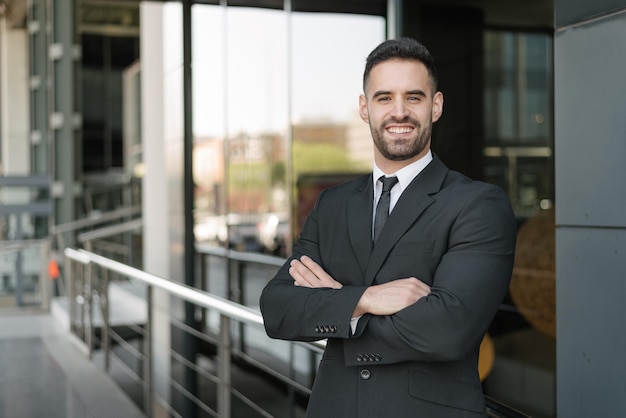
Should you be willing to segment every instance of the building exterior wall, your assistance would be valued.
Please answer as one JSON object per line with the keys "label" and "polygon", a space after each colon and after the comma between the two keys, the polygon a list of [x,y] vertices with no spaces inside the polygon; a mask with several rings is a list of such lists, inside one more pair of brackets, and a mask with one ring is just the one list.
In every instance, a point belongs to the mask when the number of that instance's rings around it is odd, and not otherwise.
{"label": "building exterior wall", "polygon": [[[144,224],[143,234],[144,271],[169,279],[172,253],[170,247],[169,185],[171,180],[165,167],[167,162],[165,138],[165,105],[163,49],[163,5],[158,3],[143,2],[141,6],[141,22],[142,78],[141,82],[142,100],[142,140],[145,174],[143,181],[142,211]],[[169,403],[170,397],[169,379],[170,375],[170,350],[171,344],[169,310],[169,298],[168,293],[154,289],[153,294],[153,329],[154,343],[153,347],[154,387],[156,395]],[[169,416],[156,402],[153,408],[153,417]]]}
{"label": "building exterior wall", "polygon": [[626,181],[626,112],[624,68],[626,64],[626,0],[616,0],[593,2],[556,0],[555,67],[555,132],[557,327],[557,416],[572,418],[597,416],[610,417],[626,417],[626,363],[623,359],[626,348],[626,335],[624,331],[626,284]]}
{"label": "building exterior wall", "polygon": [[2,134],[2,146],[0,166],[0,175],[28,175],[30,171],[30,141],[28,119],[29,111],[29,90],[27,33],[25,28],[12,28],[0,23],[0,49],[2,56],[0,60],[3,64],[0,70],[1,79],[0,92],[2,99]]}

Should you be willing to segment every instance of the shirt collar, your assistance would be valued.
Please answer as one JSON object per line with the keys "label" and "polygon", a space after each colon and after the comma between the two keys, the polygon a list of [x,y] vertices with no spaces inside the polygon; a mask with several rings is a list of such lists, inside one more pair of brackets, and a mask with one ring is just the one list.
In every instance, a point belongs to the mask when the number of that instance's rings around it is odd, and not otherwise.
{"label": "shirt collar", "polygon": [[[389,174],[386,176],[398,176],[398,184],[403,191],[413,180],[433,159],[431,150],[429,150],[425,156],[394,173]],[[386,175],[374,162],[373,167],[373,180],[374,190],[376,190],[376,184],[381,175]]]}

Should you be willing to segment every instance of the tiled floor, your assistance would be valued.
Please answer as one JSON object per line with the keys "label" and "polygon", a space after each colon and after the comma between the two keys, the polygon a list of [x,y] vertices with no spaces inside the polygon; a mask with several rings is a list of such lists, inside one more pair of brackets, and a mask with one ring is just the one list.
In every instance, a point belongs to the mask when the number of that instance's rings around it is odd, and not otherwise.
{"label": "tiled floor", "polygon": [[117,418],[121,417],[138,418],[144,416],[135,405],[112,381],[107,375],[100,371],[72,341],[72,337],[47,313],[24,311],[14,311],[8,314],[0,312],[0,418]]}

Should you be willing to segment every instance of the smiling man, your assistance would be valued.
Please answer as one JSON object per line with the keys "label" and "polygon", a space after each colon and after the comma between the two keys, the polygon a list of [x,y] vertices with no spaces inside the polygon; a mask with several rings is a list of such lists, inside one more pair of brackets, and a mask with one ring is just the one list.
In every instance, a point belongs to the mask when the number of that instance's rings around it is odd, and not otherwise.
{"label": "smiling man", "polygon": [[372,174],[322,192],[307,219],[292,256],[266,286],[259,301],[269,337],[305,341],[328,339],[307,409],[307,417],[320,418],[487,417],[477,366],[480,342],[507,291],[513,263],[517,225],[507,196],[497,187],[472,180],[448,168],[430,150],[432,126],[443,114],[443,95],[438,89],[434,61],[426,48],[414,40],[405,38],[383,42],[367,58],[359,107],[361,118],[369,125],[375,148]]}

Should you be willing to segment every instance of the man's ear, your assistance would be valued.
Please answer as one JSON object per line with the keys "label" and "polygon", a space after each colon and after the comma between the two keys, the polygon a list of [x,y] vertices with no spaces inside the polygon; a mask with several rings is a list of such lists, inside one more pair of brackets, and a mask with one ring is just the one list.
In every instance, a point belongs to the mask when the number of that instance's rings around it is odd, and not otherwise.
{"label": "man's ear", "polygon": [[369,117],[367,105],[367,100],[366,98],[363,94],[359,96],[359,112],[361,119],[365,122],[369,124]]}
{"label": "man's ear", "polygon": [[432,115],[432,122],[436,122],[441,116],[443,112],[443,104],[444,102],[443,93],[439,91],[437,92],[436,92],[433,98]]}

